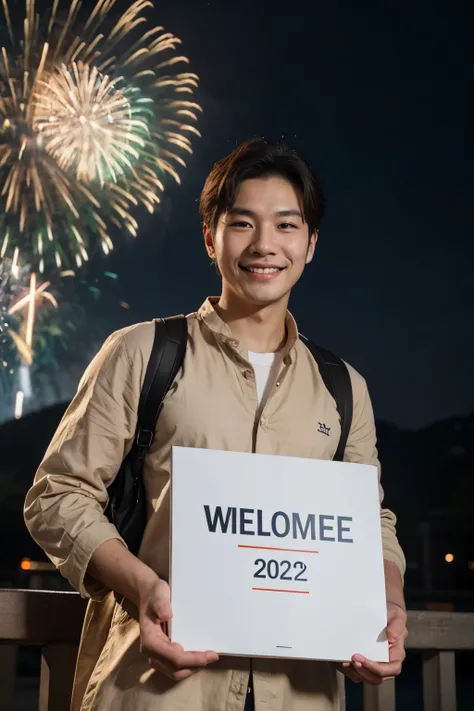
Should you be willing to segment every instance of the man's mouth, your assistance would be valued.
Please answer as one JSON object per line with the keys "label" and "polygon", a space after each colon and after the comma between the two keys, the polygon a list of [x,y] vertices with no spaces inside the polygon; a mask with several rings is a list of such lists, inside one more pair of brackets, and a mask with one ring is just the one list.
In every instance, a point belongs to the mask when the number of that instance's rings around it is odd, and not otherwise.
{"label": "man's mouth", "polygon": [[239,265],[242,270],[252,273],[261,274],[271,274],[276,273],[282,271],[285,267],[255,267],[249,266]]}

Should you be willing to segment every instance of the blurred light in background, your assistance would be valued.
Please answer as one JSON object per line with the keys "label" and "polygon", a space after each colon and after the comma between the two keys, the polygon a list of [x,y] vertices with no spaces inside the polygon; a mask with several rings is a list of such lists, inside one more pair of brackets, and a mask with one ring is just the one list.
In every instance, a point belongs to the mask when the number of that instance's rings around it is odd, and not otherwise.
{"label": "blurred light in background", "polygon": [[52,571],[56,570],[55,566],[51,562],[43,561],[33,561],[26,557],[21,559],[20,566],[21,570],[26,571]]}

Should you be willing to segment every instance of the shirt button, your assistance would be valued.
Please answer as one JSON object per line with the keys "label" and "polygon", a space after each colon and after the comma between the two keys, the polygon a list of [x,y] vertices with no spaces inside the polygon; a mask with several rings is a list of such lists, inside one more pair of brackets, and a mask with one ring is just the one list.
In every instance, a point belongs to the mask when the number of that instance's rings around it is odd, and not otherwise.
{"label": "shirt button", "polygon": [[264,417],[263,416],[260,420],[260,424],[262,428],[266,428],[267,424],[267,419]]}
{"label": "shirt button", "polygon": [[244,377],[247,379],[253,379],[254,376],[253,371],[249,370],[245,370],[244,373]]}
{"label": "shirt button", "polygon": [[229,342],[230,346],[233,348],[238,348],[239,344],[239,341],[235,340],[236,339],[231,339]]}

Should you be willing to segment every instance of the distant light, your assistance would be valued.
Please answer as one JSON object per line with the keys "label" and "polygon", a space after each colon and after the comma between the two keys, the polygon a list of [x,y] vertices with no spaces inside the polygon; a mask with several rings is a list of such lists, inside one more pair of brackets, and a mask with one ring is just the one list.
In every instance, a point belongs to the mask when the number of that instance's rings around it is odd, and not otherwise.
{"label": "distant light", "polygon": [[454,558],[454,555],[450,553],[447,553],[445,557],[445,561],[449,563],[453,562]]}
{"label": "distant light", "polygon": [[130,307],[130,305],[126,302],[121,300],[120,305],[123,309],[129,309]]}
{"label": "distant light", "polygon": [[55,571],[56,569],[53,563],[46,561],[33,561],[28,558],[22,558],[20,565],[21,569],[25,571],[36,571],[40,572]]}
{"label": "distant light", "polygon": [[15,419],[20,419],[22,416],[23,408],[24,396],[24,392],[20,390],[21,391],[18,391],[16,395],[15,408]]}
{"label": "distant light", "polygon": [[27,570],[31,570],[32,566],[31,565],[31,560],[28,558],[23,558],[20,565],[21,569],[26,571]]}

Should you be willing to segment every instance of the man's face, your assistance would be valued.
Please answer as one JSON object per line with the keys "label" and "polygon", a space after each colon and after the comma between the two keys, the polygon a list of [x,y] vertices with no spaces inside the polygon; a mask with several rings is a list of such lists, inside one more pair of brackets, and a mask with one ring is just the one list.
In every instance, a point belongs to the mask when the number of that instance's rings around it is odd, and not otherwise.
{"label": "man's face", "polygon": [[291,183],[278,175],[261,178],[244,180],[237,189],[234,205],[219,220],[214,237],[210,233],[209,229],[205,226],[205,239],[209,255],[216,261],[223,280],[223,295],[233,296],[254,306],[263,306],[283,300],[287,302],[292,288],[313,256],[317,235],[313,234],[309,240],[308,227],[301,212],[297,192]]}

